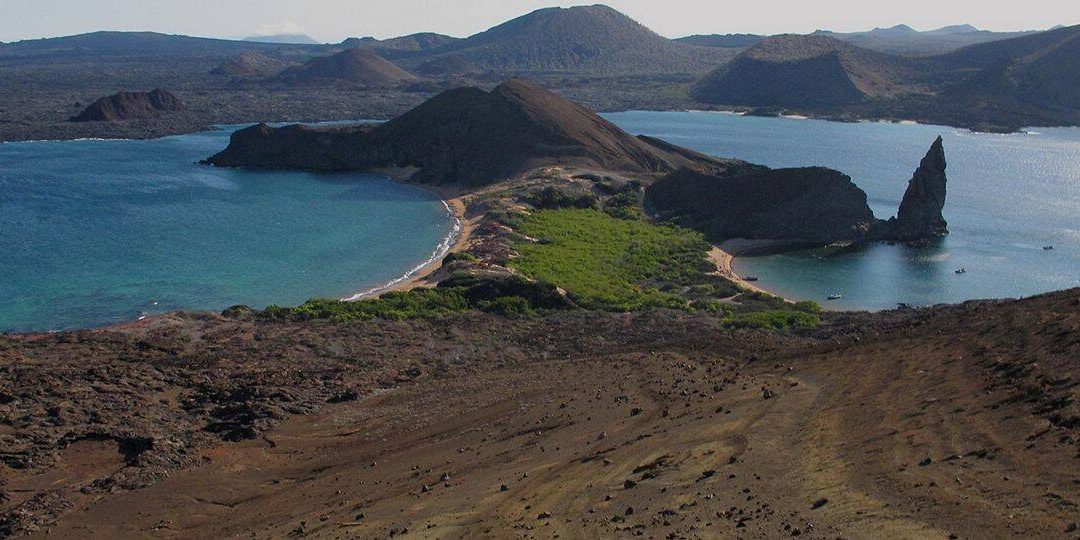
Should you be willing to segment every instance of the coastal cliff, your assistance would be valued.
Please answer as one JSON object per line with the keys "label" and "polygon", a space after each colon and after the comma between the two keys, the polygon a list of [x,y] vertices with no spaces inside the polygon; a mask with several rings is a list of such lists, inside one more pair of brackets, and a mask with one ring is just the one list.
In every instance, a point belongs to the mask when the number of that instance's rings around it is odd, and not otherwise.
{"label": "coastal cliff", "polygon": [[837,171],[821,167],[781,169],[774,170],[761,167],[746,174],[724,177],[684,168],[652,185],[647,191],[646,203],[657,212],[659,217],[702,232],[717,242],[731,238],[768,239],[784,239],[825,243],[862,238],[876,221],[866,202],[866,194],[853,183],[849,177]]}
{"label": "coastal cliff", "polygon": [[162,111],[179,111],[183,108],[180,100],[172,93],[159,89],[148,92],[122,92],[96,100],[79,114],[71,118],[71,122],[112,121],[151,118],[158,116]]}
{"label": "coastal cliff", "polygon": [[947,235],[947,224],[942,214],[946,195],[946,162],[942,139],[938,136],[909,182],[897,216],[886,221],[876,218],[868,206],[866,193],[854,184],[849,177],[837,171],[821,167],[778,169],[761,168],[736,174],[718,174],[682,169],[656,182],[646,192],[646,203],[659,217],[704,232],[714,243],[736,238],[760,240],[786,240],[796,244],[825,244],[839,242],[891,241],[914,242]]}
{"label": "coastal cliff", "polygon": [[235,132],[227,149],[205,161],[216,166],[372,171],[386,168],[415,169],[409,181],[430,184],[486,185],[544,166],[571,166],[641,175],[662,175],[691,164],[719,172],[738,162],[719,160],[649,139],[636,138],[582,106],[521,79],[511,79],[489,91],[468,87],[445,91],[399,117],[378,126],[319,128],[294,125],[276,129],[261,124]]}

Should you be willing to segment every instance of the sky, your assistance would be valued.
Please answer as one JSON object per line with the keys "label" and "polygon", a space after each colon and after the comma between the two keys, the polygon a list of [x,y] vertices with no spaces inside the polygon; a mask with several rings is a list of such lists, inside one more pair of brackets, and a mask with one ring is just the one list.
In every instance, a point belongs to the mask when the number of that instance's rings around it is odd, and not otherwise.
{"label": "sky", "polygon": [[[303,33],[323,42],[338,42],[347,37],[373,36],[381,39],[417,32],[432,31],[460,37],[468,36],[530,11],[544,7],[579,5],[586,2],[565,2],[538,0],[0,0],[0,42],[75,34],[99,30],[157,31],[166,33],[229,38],[282,33]],[[1073,0],[1027,0],[1021,3],[1011,2],[932,0],[906,0],[900,3],[863,0],[609,0],[604,3],[623,12],[662,35],[673,37],[705,33],[808,33],[817,29],[856,31],[904,23],[921,30],[962,23],[992,30],[1046,29],[1058,24],[1080,24],[1080,2]]]}

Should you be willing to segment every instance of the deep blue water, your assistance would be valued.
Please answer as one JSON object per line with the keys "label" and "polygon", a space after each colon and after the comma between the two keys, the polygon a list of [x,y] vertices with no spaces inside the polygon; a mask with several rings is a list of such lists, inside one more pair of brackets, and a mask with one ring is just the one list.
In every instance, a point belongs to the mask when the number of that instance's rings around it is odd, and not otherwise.
{"label": "deep blue water", "polygon": [[[810,251],[736,259],[735,268],[742,275],[757,275],[764,288],[792,298],[815,300],[834,308],[881,309],[894,307],[900,302],[921,305],[985,298],[1017,297],[1080,286],[1080,129],[1036,128],[1032,134],[977,134],[949,127],[884,123],[849,124],[784,118],[760,118],[705,112],[626,112],[604,116],[632,133],[652,135],[711,155],[738,158],[775,167],[821,165],[844,171],[868,194],[869,205],[880,219],[894,216],[910,177],[937,134],[943,135],[948,164],[948,195],[944,213],[952,233],[935,246],[918,249],[877,244],[838,254]],[[842,300],[826,302],[831,294],[843,294]],[[966,268],[966,274],[955,274],[957,268]]]}
{"label": "deep blue water", "polygon": [[382,177],[369,175],[246,171],[211,168],[194,163],[226,147],[230,131],[225,130],[146,141],[93,141],[0,143],[0,331],[34,331],[98,326],[176,309],[219,309],[241,303],[259,307],[274,304],[294,305],[313,297],[346,296],[391,282],[430,258],[454,227],[444,203],[432,194]]}

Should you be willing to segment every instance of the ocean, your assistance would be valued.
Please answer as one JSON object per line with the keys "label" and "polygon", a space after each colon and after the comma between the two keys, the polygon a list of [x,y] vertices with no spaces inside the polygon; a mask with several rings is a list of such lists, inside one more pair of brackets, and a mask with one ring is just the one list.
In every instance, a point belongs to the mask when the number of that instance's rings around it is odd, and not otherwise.
{"label": "ocean", "polygon": [[348,297],[400,278],[438,254],[456,224],[444,202],[429,192],[375,175],[217,169],[195,163],[225,148],[232,128],[147,141],[95,140],[0,143],[0,332],[57,330],[100,326],[178,309],[219,310],[232,305],[295,305],[314,297]]}

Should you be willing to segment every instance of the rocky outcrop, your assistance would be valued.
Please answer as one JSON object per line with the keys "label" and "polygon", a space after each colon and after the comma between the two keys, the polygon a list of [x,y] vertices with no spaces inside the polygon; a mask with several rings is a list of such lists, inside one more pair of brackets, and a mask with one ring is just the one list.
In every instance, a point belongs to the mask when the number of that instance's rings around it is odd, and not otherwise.
{"label": "rocky outcrop", "polygon": [[720,171],[733,164],[653,141],[633,137],[591,111],[524,80],[516,79],[505,82],[489,92],[475,88],[460,88],[443,92],[394,120],[378,126],[324,129],[296,126],[274,129],[262,124],[236,132],[227,148],[206,161],[216,166],[288,168],[368,171],[389,168],[414,170],[410,181],[435,184],[456,183],[474,186],[500,181],[543,166],[572,166],[645,175],[669,173],[688,163]]}
{"label": "rocky outcrop", "polygon": [[685,168],[657,182],[647,190],[646,203],[660,218],[672,220],[683,226],[701,231],[711,240],[718,243],[731,238],[790,240],[796,242],[819,243],[856,240],[865,236],[876,221],[867,203],[866,194],[853,183],[849,177],[837,171],[820,167],[779,169],[758,168],[732,176],[709,174]]}
{"label": "rocky outcrop", "polygon": [[122,92],[106,97],[98,99],[76,116],[69,119],[74,122],[105,121],[115,121],[151,118],[158,116],[162,111],[182,111],[182,103],[175,95],[160,89],[156,89],[150,92]]}
{"label": "rocky outcrop", "polygon": [[730,169],[725,173],[707,173],[684,168],[648,187],[645,204],[662,219],[668,219],[703,232],[713,243],[736,238],[791,241],[796,244],[827,244],[837,242],[893,241],[912,242],[939,237],[947,233],[947,226],[942,214],[946,193],[945,156],[940,136],[933,144],[910,181],[897,217],[885,221],[875,218],[867,203],[867,196],[849,177],[837,171],[820,167],[769,170],[765,167]]}
{"label": "rocky outcrop", "polygon": [[934,142],[910,181],[900,206],[897,216],[879,224],[875,229],[874,235],[884,239],[900,241],[911,241],[943,236],[948,233],[947,223],[942,214],[946,198],[946,161],[942,139],[940,135]]}

